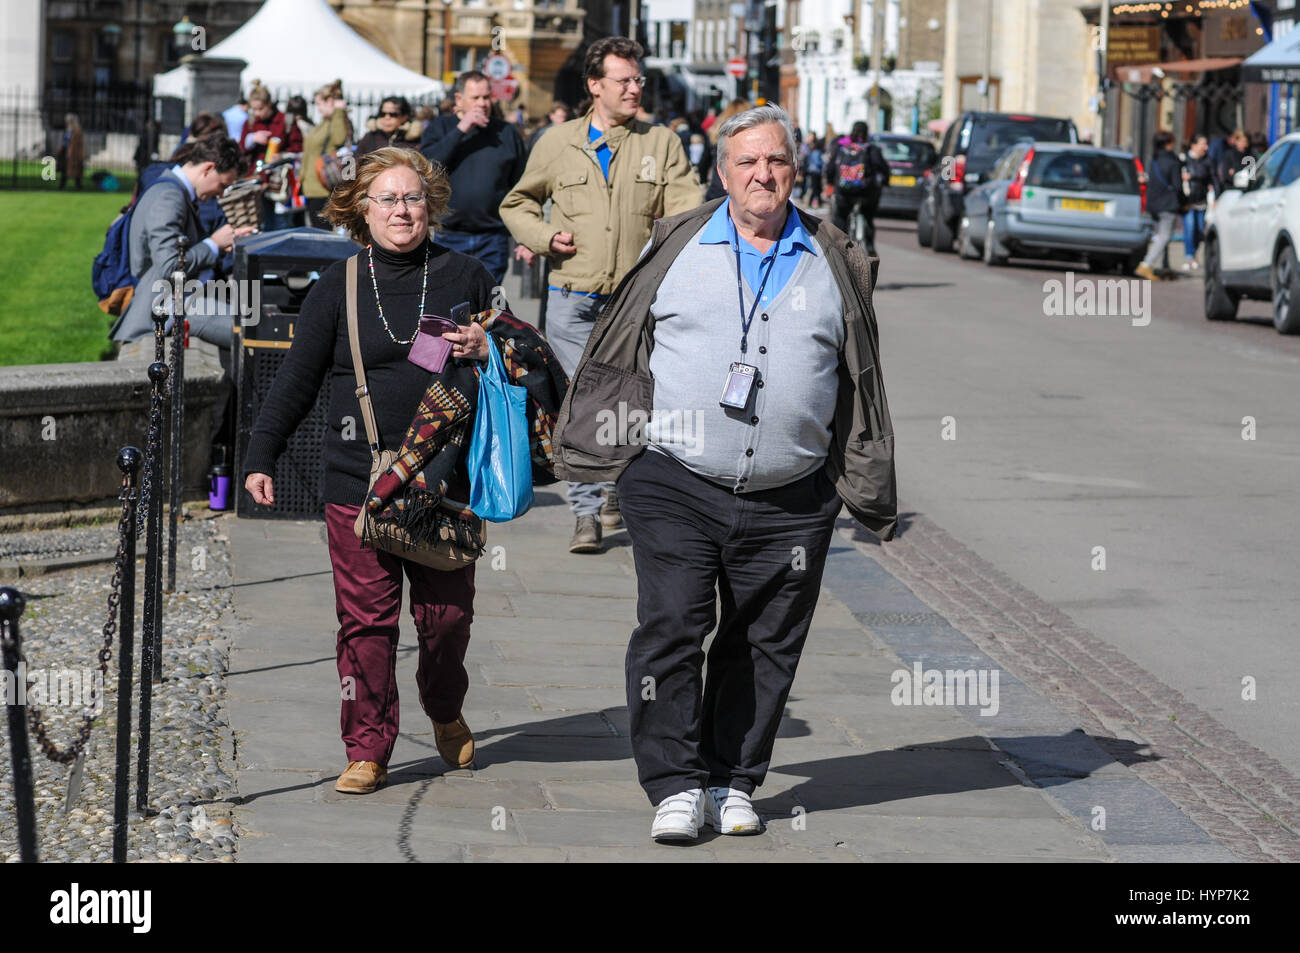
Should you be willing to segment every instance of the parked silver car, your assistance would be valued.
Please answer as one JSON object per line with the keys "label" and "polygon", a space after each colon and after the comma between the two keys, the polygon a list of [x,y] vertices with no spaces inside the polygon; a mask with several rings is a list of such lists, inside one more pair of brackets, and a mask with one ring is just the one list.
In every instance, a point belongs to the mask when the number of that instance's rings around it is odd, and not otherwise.
{"label": "parked silver car", "polygon": [[1070,143],[1025,141],[1013,145],[999,158],[983,183],[966,194],[957,245],[963,257],[981,257],[990,265],[1002,264],[1010,257],[1045,258],[1085,258],[1094,272],[1118,268],[1130,273],[1143,258],[1153,226],[1145,211],[1145,177],[1139,160],[1129,152]]}

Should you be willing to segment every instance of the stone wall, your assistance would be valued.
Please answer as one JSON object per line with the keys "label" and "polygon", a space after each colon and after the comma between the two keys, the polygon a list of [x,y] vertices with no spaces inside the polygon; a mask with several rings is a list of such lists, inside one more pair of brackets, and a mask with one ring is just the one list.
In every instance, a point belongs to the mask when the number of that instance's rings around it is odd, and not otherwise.
{"label": "stone wall", "polygon": [[[151,387],[146,375],[147,361],[104,362],[0,367],[0,518],[27,511],[47,511],[53,506],[82,506],[113,501],[121,487],[121,474],[115,463],[118,450],[130,444],[145,450]],[[206,490],[212,423],[225,401],[224,374],[213,347],[193,340],[185,361],[185,421],[184,482],[187,497]],[[170,430],[170,417],[164,420],[164,434]]]}

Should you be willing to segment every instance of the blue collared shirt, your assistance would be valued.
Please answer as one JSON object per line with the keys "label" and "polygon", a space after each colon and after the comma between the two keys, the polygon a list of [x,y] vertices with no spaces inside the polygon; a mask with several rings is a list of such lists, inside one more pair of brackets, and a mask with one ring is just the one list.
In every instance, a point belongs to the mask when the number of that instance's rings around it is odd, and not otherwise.
{"label": "blue collared shirt", "polygon": [[756,294],[769,260],[776,256],[759,306],[765,305],[776,298],[794,273],[802,253],[806,252],[815,256],[819,255],[816,244],[802,224],[793,204],[788,204],[785,226],[781,236],[766,254],[760,252],[736,232],[730,217],[728,197],[718,208],[701,231],[698,244],[738,245],[742,273],[752,294]]}
{"label": "blue collared shirt", "polygon": [[[182,167],[178,164],[172,166],[169,172],[175,176],[183,185],[188,195],[191,202],[197,205],[197,194],[193,185],[185,174]],[[209,237],[203,239],[204,244],[208,245],[219,258],[221,254],[219,246]]]}

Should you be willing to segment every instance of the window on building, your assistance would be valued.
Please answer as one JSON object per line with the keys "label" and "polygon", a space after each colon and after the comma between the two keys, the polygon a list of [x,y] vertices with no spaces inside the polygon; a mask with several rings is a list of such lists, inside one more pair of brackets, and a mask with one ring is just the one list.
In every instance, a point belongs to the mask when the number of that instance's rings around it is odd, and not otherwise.
{"label": "window on building", "polygon": [[452,51],[453,71],[459,73],[475,69],[475,64],[481,57],[477,48],[473,47],[454,46]]}
{"label": "window on building", "polygon": [[69,61],[73,58],[74,38],[71,32],[61,31],[52,34],[51,57],[54,61],[64,62]]}

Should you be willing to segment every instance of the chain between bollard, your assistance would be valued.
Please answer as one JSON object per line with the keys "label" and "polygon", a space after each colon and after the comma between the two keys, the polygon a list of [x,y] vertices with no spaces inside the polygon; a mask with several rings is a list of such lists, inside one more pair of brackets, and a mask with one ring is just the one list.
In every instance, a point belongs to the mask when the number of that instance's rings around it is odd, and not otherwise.
{"label": "chain between bollard", "polygon": [[[120,601],[120,588],[125,565],[129,515],[134,494],[125,480],[118,498],[123,502],[123,512],[118,524],[119,543],[114,562],[114,572],[107,604],[108,616],[103,629],[104,644],[98,653],[103,686],[107,684],[107,669],[113,653],[112,646],[117,630]],[[29,725],[42,752],[51,762],[70,764],[81,754],[89,740],[95,716],[94,712],[98,699],[98,688],[92,679],[91,691],[81,727],[71,744],[62,750],[49,737],[40,707],[28,704],[27,711]]]}
{"label": "chain between bollard", "polygon": [[[152,506],[153,500],[152,489],[155,472],[155,464],[158,460],[161,452],[164,395],[162,386],[154,385],[151,390],[150,414],[146,445],[146,451],[140,493],[140,501],[146,506]],[[145,533],[146,521],[138,520],[136,530],[137,539]]]}

